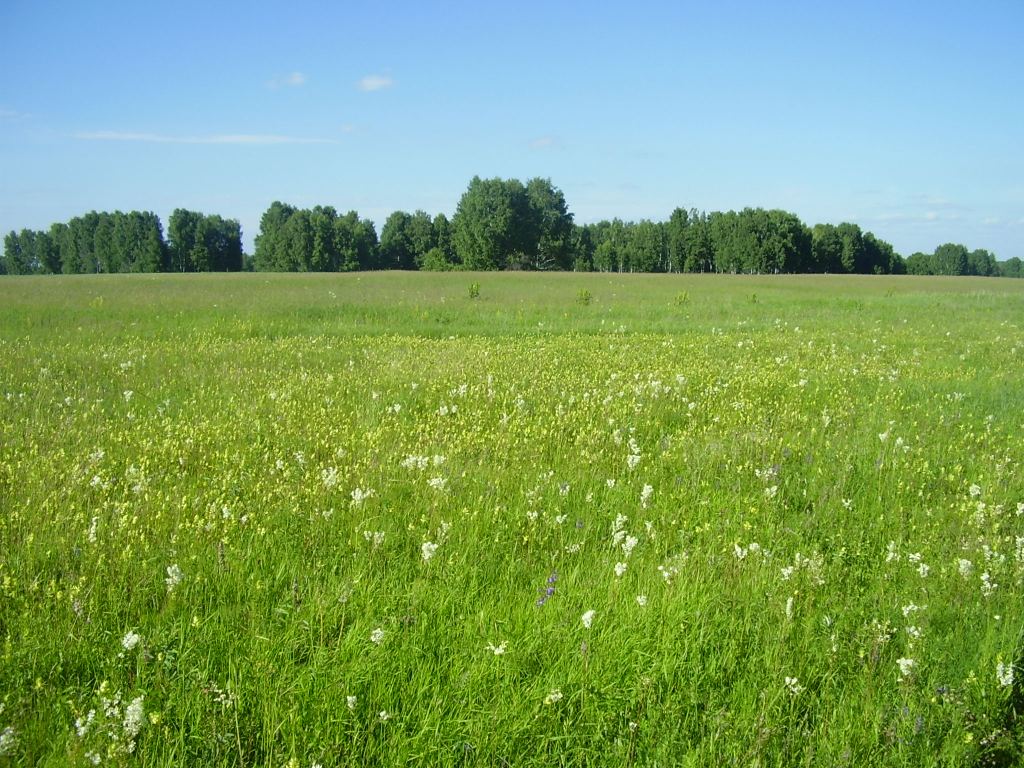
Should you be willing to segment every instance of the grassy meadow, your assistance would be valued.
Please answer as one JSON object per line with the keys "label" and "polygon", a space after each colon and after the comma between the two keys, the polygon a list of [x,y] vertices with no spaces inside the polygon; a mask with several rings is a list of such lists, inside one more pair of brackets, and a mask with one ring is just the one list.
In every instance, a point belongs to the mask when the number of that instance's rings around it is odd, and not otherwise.
{"label": "grassy meadow", "polygon": [[484,766],[1005,766],[1024,762],[1024,281],[977,278],[366,273],[33,277],[0,280],[0,765]]}

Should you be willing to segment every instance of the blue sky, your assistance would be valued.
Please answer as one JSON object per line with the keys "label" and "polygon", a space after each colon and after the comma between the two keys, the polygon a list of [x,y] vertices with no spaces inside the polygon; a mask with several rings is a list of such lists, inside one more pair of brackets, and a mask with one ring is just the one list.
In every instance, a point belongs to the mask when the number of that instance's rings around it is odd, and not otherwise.
{"label": "blue sky", "polygon": [[89,210],[154,210],[164,222],[176,206],[240,219],[249,250],[262,212],[275,198],[301,206],[329,204],[382,222],[393,209],[452,213],[471,176],[548,177],[563,190],[579,223],[613,217],[666,219],[675,206],[713,210],[759,206],[792,210],[808,223],[854,221],[892,243],[904,255],[949,241],[990,249],[1001,259],[1024,255],[1024,3],[1014,0],[831,3],[801,2],[514,3],[224,3],[58,2],[6,0],[0,4],[4,43],[0,67],[0,231],[43,227]]}

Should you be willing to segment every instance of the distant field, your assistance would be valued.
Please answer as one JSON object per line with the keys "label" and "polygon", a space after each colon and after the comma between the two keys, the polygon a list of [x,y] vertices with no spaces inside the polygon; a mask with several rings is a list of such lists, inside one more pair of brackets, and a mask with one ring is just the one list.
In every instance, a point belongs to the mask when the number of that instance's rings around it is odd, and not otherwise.
{"label": "distant field", "polygon": [[0,278],[0,763],[35,765],[595,765],[1018,765],[1024,757],[1024,281],[976,278],[361,273]]}

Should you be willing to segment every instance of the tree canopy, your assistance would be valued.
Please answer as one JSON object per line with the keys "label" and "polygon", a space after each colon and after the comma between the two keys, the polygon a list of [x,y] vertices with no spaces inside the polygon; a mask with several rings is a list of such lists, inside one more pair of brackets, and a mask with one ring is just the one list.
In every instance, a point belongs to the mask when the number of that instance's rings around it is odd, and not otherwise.
{"label": "tree canopy", "polygon": [[829,273],[961,275],[1024,277],[1019,257],[999,263],[991,252],[951,243],[941,244],[932,254],[916,253],[903,259],[890,244],[852,222],[806,225],[796,214],[778,209],[747,208],[722,212],[677,207],[665,222],[608,220],[578,225],[561,190],[545,177],[520,180],[472,177],[450,220],[444,213],[394,211],[385,221],[378,240],[375,224],[352,210],[342,215],[329,205],[303,209],[275,200],[262,215],[253,258],[244,256],[239,221],[179,208],[170,215],[166,241],[159,218],[151,212],[88,213],[51,226],[48,231],[11,231],[5,238],[0,274],[233,271],[248,268],[264,271],[347,271],[376,269],[427,270],[563,270],[620,272]]}

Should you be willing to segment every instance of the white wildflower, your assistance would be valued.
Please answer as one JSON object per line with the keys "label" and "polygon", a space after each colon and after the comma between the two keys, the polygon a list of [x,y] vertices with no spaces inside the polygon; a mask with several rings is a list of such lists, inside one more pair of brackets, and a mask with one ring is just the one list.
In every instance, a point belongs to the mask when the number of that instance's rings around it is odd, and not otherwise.
{"label": "white wildflower", "polygon": [[799,684],[798,678],[786,676],[785,679],[785,685],[792,695],[798,695],[806,689]]}
{"label": "white wildflower", "polygon": [[354,711],[357,703],[357,697],[354,695],[347,695],[346,698],[346,704],[349,710]]}
{"label": "white wildflower", "polygon": [[428,486],[437,491],[443,491],[446,489],[447,481],[445,478],[439,477],[433,477],[428,480]]}
{"label": "white wildflower", "polygon": [[131,701],[125,710],[122,726],[126,739],[129,743],[129,753],[134,749],[134,740],[141,730],[144,720],[144,710],[143,706],[144,696],[140,695]]}
{"label": "white wildflower", "polygon": [[0,733],[0,756],[8,755],[12,753],[17,742],[16,732],[13,727],[7,725]]}
{"label": "white wildflower", "polygon": [[506,652],[507,648],[507,641],[502,641],[499,645],[495,645],[492,643],[488,643],[486,650],[490,651],[493,655],[498,656],[502,655]]}
{"label": "white wildflower", "polygon": [[421,557],[424,562],[429,561],[437,551],[439,544],[428,541],[421,544]]}
{"label": "white wildflower", "polygon": [[80,717],[76,719],[75,724],[76,733],[79,738],[84,738],[87,734],[95,718],[96,710],[90,710],[84,719]]}
{"label": "white wildflower", "polygon": [[628,558],[631,554],[638,542],[638,538],[634,536],[626,536],[621,546],[625,557]]}
{"label": "white wildflower", "polygon": [[185,574],[177,564],[172,564],[165,569],[167,574],[165,581],[168,592],[173,592],[183,579]]}
{"label": "white wildflower", "polygon": [[123,648],[127,651],[131,651],[138,645],[141,640],[141,636],[133,631],[128,631],[123,637],[121,643]]}
{"label": "white wildflower", "polygon": [[899,667],[901,678],[906,678],[911,675],[916,664],[916,660],[909,658],[900,658],[896,660]]}
{"label": "white wildflower", "polygon": [[982,492],[982,490],[978,484],[972,484],[968,490],[969,494],[972,498],[976,498],[980,496]]}
{"label": "white wildflower", "polygon": [[378,627],[371,632],[370,637],[371,642],[379,646],[383,641],[385,636],[385,632],[382,628]]}
{"label": "white wildflower", "polygon": [[627,457],[627,467],[631,470],[635,469],[641,460],[641,456],[637,454],[629,454]]}
{"label": "white wildflower", "polygon": [[357,486],[351,493],[352,504],[355,506],[361,505],[365,500],[375,495],[375,491],[372,489],[363,489]]}
{"label": "white wildflower", "polygon": [[581,619],[582,623],[586,629],[590,629],[595,615],[595,610],[589,610],[582,614]]}
{"label": "white wildflower", "polygon": [[641,506],[646,509],[649,505],[650,499],[654,490],[652,486],[648,484],[645,484],[642,489],[640,497]]}
{"label": "white wildflower", "polygon": [[325,488],[330,489],[334,488],[338,483],[339,479],[338,470],[332,466],[322,470],[321,475],[322,481]]}
{"label": "white wildflower", "polygon": [[996,670],[996,676],[1000,687],[1012,687],[1014,680],[1014,665],[1008,665],[1001,661],[999,661]]}
{"label": "white wildflower", "polygon": [[785,611],[786,619],[791,621],[793,617],[794,601],[794,596],[789,596],[786,602]]}
{"label": "white wildflower", "polygon": [[562,700],[563,696],[561,690],[556,688],[551,690],[545,698],[543,702],[547,705],[551,705],[558,702]]}
{"label": "white wildflower", "polygon": [[981,584],[981,591],[984,597],[991,597],[998,587],[998,584],[993,581],[989,572],[987,571],[982,573],[980,578]]}
{"label": "white wildflower", "polygon": [[640,607],[644,607],[648,604],[648,599],[646,595],[641,594],[636,596],[636,602]]}
{"label": "white wildflower", "polygon": [[973,573],[973,563],[968,559],[960,558],[958,561],[958,570],[961,576],[967,578]]}
{"label": "white wildflower", "polygon": [[899,559],[899,556],[896,543],[895,541],[890,541],[887,546],[886,560],[884,561],[888,563]]}
{"label": "white wildflower", "polygon": [[378,714],[378,718],[381,723],[386,722],[391,719],[391,714],[385,710],[381,710]]}
{"label": "white wildflower", "polygon": [[627,563],[623,562],[617,562],[614,567],[614,572],[616,577],[620,577],[626,572],[627,568]]}

